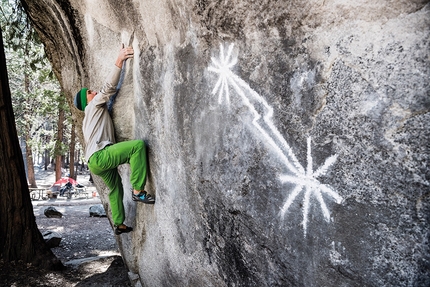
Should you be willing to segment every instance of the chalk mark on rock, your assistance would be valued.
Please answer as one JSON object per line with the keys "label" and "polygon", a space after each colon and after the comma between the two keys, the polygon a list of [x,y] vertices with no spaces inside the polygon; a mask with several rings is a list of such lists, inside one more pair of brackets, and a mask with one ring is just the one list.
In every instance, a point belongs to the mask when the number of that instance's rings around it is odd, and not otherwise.
{"label": "chalk mark on rock", "polygon": [[335,191],[331,189],[328,185],[320,183],[317,179],[320,176],[326,174],[327,170],[336,161],[337,155],[333,155],[326,159],[324,164],[314,172],[312,166],[311,143],[311,137],[307,138],[307,166],[306,171],[297,159],[288,143],[275,126],[272,120],[273,112],[273,108],[256,92],[243,80],[235,74],[231,70],[237,62],[237,57],[232,55],[234,45],[230,44],[226,54],[224,51],[224,47],[221,43],[219,60],[213,57],[211,59],[213,65],[208,68],[209,71],[219,74],[219,77],[212,92],[214,95],[218,93],[218,103],[222,104],[224,98],[227,105],[230,105],[230,100],[229,85],[240,96],[243,102],[250,110],[254,117],[252,124],[256,127],[263,137],[265,141],[282,160],[292,175],[281,175],[279,180],[283,183],[287,182],[297,185],[289,195],[279,213],[282,221],[293,202],[300,193],[304,190],[303,208],[303,222],[304,236],[306,236],[307,230],[308,215],[311,196],[315,197],[319,203],[326,221],[330,222],[330,213],[322,197],[322,193],[329,195],[338,203],[342,202],[342,197]]}

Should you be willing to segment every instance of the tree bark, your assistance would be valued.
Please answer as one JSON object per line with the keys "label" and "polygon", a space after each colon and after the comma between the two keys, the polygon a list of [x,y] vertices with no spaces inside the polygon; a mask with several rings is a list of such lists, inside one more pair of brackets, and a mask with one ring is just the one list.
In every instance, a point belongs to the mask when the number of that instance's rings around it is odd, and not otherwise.
{"label": "tree bark", "polygon": [[44,155],[44,170],[47,171],[49,163],[50,163],[49,152],[46,148],[45,150]]}
{"label": "tree bark", "polygon": [[28,184],[29,184],[31,188],[37,188],[37,184],[36,182],[34,170],[33,155],[31,146],[28,143],[30,139],[29,136],[29,132],[27,132],[26,139],[26,144],[25,142],[26,148],[27,170],[28,178]]}
{"label": "tree bark", "polygon": [[64,111],[61,107],[59,110],[58,127],[56,144],[55,151],[55,165],[56,177],[56,181],[60,179],[62,176],[62,152],[63,131],[64,127],[65,113]]}
{"label": "tree bark", "polygon": [[[36,179],[35,181],[34,166],[33,161],[32,148],[28,141],[30,141],[31,125],[28,121],[30,119],[26,119],[27,123],[25,129],[26,129],[25,138],[26,156],[27,166],[28,184],[29,182],[31,188],[37,188]],[[29,79],[28,74],[29,73],[25,72],[24,79],[24,90],[26,94],[29,94],[29,84],[30,86]],[[27,61],[26,61],[25,65],[27,68],[28,64]]]}
{"label": "tree bark", "polygon": [[0,31],[0,82],[1,86],[0,93],[0,178],[1,185],[0,192],[0,257],[4,262],[8,262],[21,260],[25,263],[29,263],[47,269],[61,269],[63,265],[46,245],[42,236],[37,227],[34,215],[25,174],[24,163],[18,140],[7,73],[2,34],[1,28]]}
{"label": "tree bark", "polygon": [[74,164],[75,166],[75,126],[76,125],[72,124],[71,132],[70,145],[70,164],[69,162],[70,177],[76,180],[77,178],[76,179]]}

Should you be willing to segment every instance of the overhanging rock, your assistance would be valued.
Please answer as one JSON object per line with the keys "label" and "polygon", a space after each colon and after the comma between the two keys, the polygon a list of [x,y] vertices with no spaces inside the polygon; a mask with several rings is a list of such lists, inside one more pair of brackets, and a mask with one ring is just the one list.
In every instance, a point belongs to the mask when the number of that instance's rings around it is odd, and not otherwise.
{"label": "overhanging rock", "polygon": [[[74,1],[34,0],[25,2],[69,101],[82,86],[99,89],[112,66],[121,43],[133,45],[135,57],[127,62],[125,78],[113,109],[118,140],[145,139],[149,148],[150,173],[147,190],[156,195],[157,201],[154,206],[133,203],[129,192],[125,193],[126,224],[133,226],[134,232],[117,237],[122,255],[131,273],[137,275],[142,286],[425,286],[430,284],[428,273],[430,196],[429,181],[430,104],[429,89],[430,13],[427,1],[251,1],[183,1]],[[130,189],[128,165],[120,168],[126,190]],[[107,208],[107,190],[99,191]],[[80,123],[83,115],[74,108],[76,121]]]}

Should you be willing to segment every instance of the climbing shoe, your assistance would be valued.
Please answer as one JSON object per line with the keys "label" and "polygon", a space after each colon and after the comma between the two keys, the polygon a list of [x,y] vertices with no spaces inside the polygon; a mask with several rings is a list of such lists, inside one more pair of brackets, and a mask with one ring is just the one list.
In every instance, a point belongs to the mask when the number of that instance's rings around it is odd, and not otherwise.
{"label": "climbing shoe", "polygon": [[155,198],[154,198],[149,194],[145,191],[138,193],[137,195],[133,193],[132,197],[133,201],[137,201],[142,202],[148,204],[154,204],[155,202]]}
{"label": "climbing shoe", "polygon": [[116,226],[115,230],[115,234],[118,235],[122,234],[123,233],[127,233],[133,231],[133,228],[131,227],[126,226],[126,228],[119,228],[119,226]]}

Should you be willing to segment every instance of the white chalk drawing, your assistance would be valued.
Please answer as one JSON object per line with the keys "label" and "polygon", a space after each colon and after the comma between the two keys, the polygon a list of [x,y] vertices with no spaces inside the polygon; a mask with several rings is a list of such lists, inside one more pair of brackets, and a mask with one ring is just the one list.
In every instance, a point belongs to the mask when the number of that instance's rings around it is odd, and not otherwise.
{"label": "white chalk drawing", "polygon": [[211,60],[213,65],[208,68],[209,71],[217,73],[219,77],[212,92],[214,95],[218,93],[218,103],[222,104],[224,98],[227,105],[230,105],[230,98],[229,87],[232,87],[252,113],[254,118],[252,123],[262,135],[264,142],[268,144],[287,167],[291,174],[279,176],[282,183],[293,183],[295,187],[288,197],[279,213],[281,219],[284,219],[285,215],[296,198],[304,190],[303,209],[303,221],[304,237],[306,235],[310,200],[312,196],[316,198],[319,203],[326,221],[330,222],[330,213],[326,205],[322,196],[323,193],[331,197],[338,203],[342,202],[342,197],[327,185],[320,182],[317,178],[325,174],[330,166],[336,161],[337,155],[331,156],[325,160],[325,163],[314,172],[311,151],[311,138],[307,138],[307,165],[306,169],[299,163],[290,146],[275,126],[272,120],[273,112],[273,108],[256,92],[242,79],[232,72],[231,68],[237,63],[237,57],[232,55],[234,46],[233,44],[229,45],[228,49],[225,53],[222,43],[220,46],[220,55],[219,59],[212,57]]}
{"label": "white chalk drawing", "polygon": [[296,186],[288,197],[281,210],[280,213],[281,218],[283,219],[290,206],[301,191],[305,190],[303,202],[303,222],[304,234],[306,237],[307,226],[307,222],[309,207],[309,201],[312,194],[319,202],[325,219],[328,223],[330,220],[330,213],[326,205],[322,196],[322,192],[333,198],[338,204],[344,199],[327,185],[321,183],[316,179],[320,176],[325,174],[330,166],[336,161],[337,155],[330,156],[326,159],[324,164],[314,172],[312,166],[313,164],[311,152],[311,138],[308,136],[307,143],[307,165],[306,172],[301,174],[289,175],[284,175],[280,176],[281,182],[287,182],[295,184]]}

